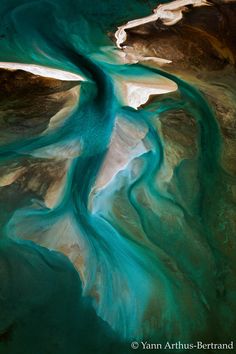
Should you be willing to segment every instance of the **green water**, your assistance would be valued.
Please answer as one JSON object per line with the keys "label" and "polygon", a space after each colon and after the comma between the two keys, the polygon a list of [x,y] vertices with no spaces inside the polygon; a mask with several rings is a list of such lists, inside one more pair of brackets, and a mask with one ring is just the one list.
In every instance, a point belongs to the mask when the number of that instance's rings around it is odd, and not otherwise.
{"label": "green water", "polygon": [[[81,85],[80,100],[77,108],[65,121],[63,125],[41,136],[19,139],[8,144],[1,144],[0,156],[1,164],[26,156],[31,158],[38,148],[54,149],[54,143],[64,146],[71,141],[78,141],[82,147],[81,155],[75,158],[68,169],[66,183],[60,203],[50,209],[42,204],[36,208],[29,195],[18,209],[11,200],[11,208],[5,209],[6,200],[1,199],[0,284],[0,354],[34,354],[125,353],[130,351],[130,340],[151,340],[156,343],[163,343],[167,340],[189,342],[203,337],[212,342],[219,319],[214,309],[219,304],[216,294],[216,289],[227,266],[226,256],[222,254],[220,242],[215,237],[214,227],[219,218],[214,218],[223,200],[224,175],[219,164],[221,139],[217,122],[205,98],[196,88],[174,76],[159,70],[145,68],[140,65],[121,65],[116,62],[108,64],[115,55],[105,50],[105,46],[116,50],[106,34],[128,20],[147,15],[156,5],[155,1],[122,0],[76,1],[65,0],[37,1],[1,1],[0,8],[1,19],[0,28],[0,61],[32,63],[73,71],[88,78]],[[134,159],[94,198],[94,209],[89,208],[89,197],[106,155],[114,129],[115,120],[118,114],[133,126],[140,126],[148,130],[145,139],[150,149]],[[167,113],[181,109],[194,119],[197,129],[197,152],[192,160],[185,158],[172,172],[175,189],[163,188],[160,172],[165,166],[165,144],[158,129],[158,120]],[[114,75],[123,71],[143,78],[148,73],[157,77],[165,77],[178,83],[179,98],[160,98],[157,102],[138,110],[121,106],[114,89]],[[34,239],[35,234],[41,234],[42,239],[53,237],[54,226],[67,218],[75,235],[83,241],[85,251],[85,281],[82,287],[79,274],[68,259],[61,254],[24,239]],[[220,317],[231,325],[233,318],[228,305],[220,303]],[[93,288],[98,293],[98,302],[91,296]],[[222,339],[229,340],[232,334],[225,331]],[[191,166],[194,166],[194,184],[192,179]],[[128,217],[125,223],[122,213]]]}

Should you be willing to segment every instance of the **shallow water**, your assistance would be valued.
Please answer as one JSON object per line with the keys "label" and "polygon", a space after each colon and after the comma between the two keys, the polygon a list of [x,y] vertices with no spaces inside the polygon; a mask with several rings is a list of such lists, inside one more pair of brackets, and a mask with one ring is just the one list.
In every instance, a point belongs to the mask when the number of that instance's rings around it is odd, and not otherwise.
{"label": "shallow water", "polygon": [[[223,304],[218,316],[213,309],[218,306],[216,291],[220,278],[226,269],[226,255],[221,252],[221,241],[215,237],[214,229],[219,199],[227,177],[220,166],[221,138],[217,121],[205,97],[192,85],[162,70],[152,69],[138,64],[126,65],[121,63],[114,44],[107,35],[108,31],[114,31],[116,26],[131,19],[149,14],[156,2],[111,0],[85,3],[81,1],[11,1],[1,1],[0,61],[31,63],[74,72],[86,78],[80,85],[79,101],[61,124],[38,135],[20,137],[1,143],[0,158],[1,166],[25,159],[47,159],[74,144],[79,146],[78,150],[69,160],[62,189],[56,203],[49,207],[44,200],[38,200],[28,193],[20,204],[15,202],[11,195],[1,198],[1,253],[0,334],[0,353],[7,354],[121,353],[128,352],[131,339],[141,340],[145,339],[160,343],[167,340],[188,342],[197,338],[213,338],[218,317],[227,318],[229,325],[234,321],[227,304]],[[179,87],[175,95],[166,95],[138,109],[123,105],[122,90],[117,87],[117,77],[125,79],[169,79]],[[161,119],[169,114],[177,114],[180,110],[190,119],[194,128],[191,153],[176,162],[175,145],[164,139],[160,124]],[[114,143],[113,152],[108,156],[109,147]],[[110,178],[105,178],[111,165]],[[76,264],[76,252],[81,259]],[[63,251],[72,260],[58,252]]]}

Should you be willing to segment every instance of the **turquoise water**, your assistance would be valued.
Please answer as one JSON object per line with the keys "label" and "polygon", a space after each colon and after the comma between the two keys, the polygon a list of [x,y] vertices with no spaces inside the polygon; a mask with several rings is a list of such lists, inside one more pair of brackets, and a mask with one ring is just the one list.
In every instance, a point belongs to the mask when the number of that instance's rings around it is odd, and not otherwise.
{"label": "turquoise water", "polygon": [[[219,130],[213,113],[206,100],[196,88],[174,76],[160,70],[148,68],[138,65],[122,65],[115,61],[115,47],[106,34],[128,20],[150,14],[150,8],[157,6],[155,1],[122,0],[96,1],[1,1],[0,8],[1,17],[0,34],[4,35],[0,42],[0,61],[6,61],[38,64],[71,71],[83,75],[87,80],[81,84],[80,98],[77,109],[66,119],[63,125],[41,136],[21,139],[1,146],[0,157],[2,164],[26,156],[30,158],[40,148],[54,149],[54,143],[64,146],[71,141],[78,141],[82,148],[80,156],[75,158],[68,169],[66,183],[59,203],[50,209],[41,203],[36,207],[29,197],[20,209],[4,210],[5,200],[1,200],[1,232],[0,251],[1,255],[0,320],[0,354],[128,353],[131,339],[149,340],[160,343],[169,340],[191,341],[199,334],[209,338],[214,327],[214,316],[209,315],[216,303],[215,286],[224,260],[214,236],[215,195],[221,188],[222,172],[218,161],[221,147]],[[156,122],[163,115],[181,108],[195,120],[197,128],[197,152],[192,160],[184,159],[173,171],[174,181],[177,191],[162,187],[160,172],[165,164],[165,146]],[[147,132],[145,139],[150,149],[131,161],[104,190],[100,191],[93,200],[93,208],[89,206],[91,192],[107,153],[118,113],[131,125],[145,128]],[[142,109],[136,110],[121,105],[114,88],[114,74],[126,72],[143,78],[148,74],[173,80],[178,86],[178,97],[161,99]],[[79,274],[69,260],[59,252],[54,252],[22,238],[34,240],[35,233],[44,240],[54,236],[55,228],[62,220],[68,220],[73,233],[84,246],[85,267],[83,285]],[[196,188],[191,195],[189,191],[193,186],[191,164],[195,167]],[[70,234],[62,236],[69,242]],[[123,214],[128,217],[125,223]]]}

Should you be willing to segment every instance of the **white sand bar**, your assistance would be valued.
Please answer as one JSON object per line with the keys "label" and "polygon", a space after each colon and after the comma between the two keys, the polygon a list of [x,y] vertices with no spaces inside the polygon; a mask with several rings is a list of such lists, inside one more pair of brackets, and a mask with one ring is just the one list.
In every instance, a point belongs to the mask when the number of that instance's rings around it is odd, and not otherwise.
{"label": "white sand bar", "polygon": [[71,72],[43,66],[32,64],[19,63],[9,62],[0,62],[0,68],[2,68],[12,70],[23,70],[31,73],[35,75],[66,81],[85,81],[85,78],[77,74]]}

